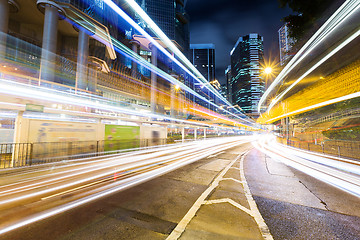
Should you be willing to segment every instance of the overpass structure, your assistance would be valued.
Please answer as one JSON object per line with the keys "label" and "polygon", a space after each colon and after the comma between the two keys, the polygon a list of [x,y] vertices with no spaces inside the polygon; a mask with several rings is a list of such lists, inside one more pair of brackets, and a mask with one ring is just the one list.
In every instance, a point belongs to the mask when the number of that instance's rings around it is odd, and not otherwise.
{"label": "overpass structure", "polygon": [[[267,109],[257,121],[262,124],[273,124],[277,126],[277,131],[289,144],[308,149],[312,147],[318,151],[329,152],[340,156],[341,148],[358,149],[358,142],[359,138],[358,131],[359,122],[358,107],[360,91],[360,1],[354,0],[348,0],[343,3],[303,46],[281,71],[267,90],[263,96],[258,107],[259,110],[266,105]],[[348,154],[347,157],[356,157],[358,150]]]}

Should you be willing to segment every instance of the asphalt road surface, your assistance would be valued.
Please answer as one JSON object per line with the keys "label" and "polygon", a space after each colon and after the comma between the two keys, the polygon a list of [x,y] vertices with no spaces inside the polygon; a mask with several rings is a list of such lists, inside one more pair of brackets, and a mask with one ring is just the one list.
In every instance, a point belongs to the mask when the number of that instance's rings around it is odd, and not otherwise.
{"label": "asphalt road surface", "polygon": [[[22,240],[43,239],[97,239],[199,239],[342,239],[360,240],[360,199],[288,167],[253,148],[250,143],[243,143],[238,146],[216,153],[166,174],[131,188],[88,203],[72,209],[0,235],[0,239]],[[31,205],[27,205],[22,211],[31,211]],[[64,194],[63,198],[72,197]]]}

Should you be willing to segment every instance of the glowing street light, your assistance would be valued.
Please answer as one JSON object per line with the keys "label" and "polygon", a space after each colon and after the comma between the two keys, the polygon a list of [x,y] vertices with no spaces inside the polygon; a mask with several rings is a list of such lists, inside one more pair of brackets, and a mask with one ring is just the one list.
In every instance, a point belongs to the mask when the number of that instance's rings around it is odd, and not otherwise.
{"label": "glowing street light", "polygon": [[272,73],[272,68],[271,67],[267,67],[264,69],[264,73],[267,74],[267,75]]}

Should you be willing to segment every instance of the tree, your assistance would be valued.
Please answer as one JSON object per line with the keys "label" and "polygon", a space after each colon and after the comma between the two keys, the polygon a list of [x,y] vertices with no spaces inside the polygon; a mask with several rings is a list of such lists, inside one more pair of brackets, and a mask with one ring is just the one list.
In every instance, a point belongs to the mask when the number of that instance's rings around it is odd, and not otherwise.
{"label": "tree", "polygon": [[299,14],[295,15],[290,15],[282,19],[285,22],[289,23],[290,33],[290,37],[294,38],[299,41],[304,35],[308,31],[312,28],[317,19],[322,15],[329,5],[330,5],[335,1],[333,0],[278,0],[281,8],[288,6],[295,12]]}

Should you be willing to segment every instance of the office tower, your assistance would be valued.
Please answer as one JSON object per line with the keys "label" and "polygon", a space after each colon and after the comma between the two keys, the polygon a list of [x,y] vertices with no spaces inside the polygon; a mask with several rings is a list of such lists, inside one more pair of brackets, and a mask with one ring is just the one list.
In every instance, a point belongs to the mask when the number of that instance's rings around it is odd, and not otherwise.
{"label": "office tower", "polygon": [[226,93],[227,99],[231,104],[232,102],[232,94],[231,81],[232,77],[231,72],[231,65],[229,65],[225,71],[226,87]]}
{"label": "office tower", "polygon": [[237,105],[247,114],[254,117],[258,117],[257,106],[259,101],[265,89],[265,84],[260,75],[260,65],[263,61],[263,37],[255,33],[253,33],[239,38],[231,52],[231,77],[232,103],[233,105]]}
{"label": "office tower", "polygon": [[[215,44],[190,44],[191,58],[190,58],[192,63],[199,72],[206,78],[209,83],[213,82],[215,79]],[[199,93],[208,99],[212,101],[214,97],[213,94],[206,90],[204,90],[203,84],[195,83],[194,90]],[[195,102],[201,105],[205,104],[200,99],[195,99]],[[204,106],[210,107],[210,104],[206,104]]]}
{"label": "office tower", "polygon": [[280,61],[280,65],[283,66],[288,60],[288,59],[294,55],[291,51],[294,43],[294,39],[289,36],[289,30],[288,23],[286,23],[278,30],[279,37],[279,41]]}
{"label": "office tower", "polygon": [[190,44],[191,54],[191,60],[193,64],[206,79],[210,82],[212,82],[215,78],[215,45],[213,44]]}
{"label": "office tower", "polygon": [[136,0],[137,2],[149,16],[159,27],[167,36],[170,39],[174,41],[179,45],[185,56],[189,57],[190,34],[189,33],[189,18],[185,10],[186,1],[180,0]]}
{"label": "office tower", "polygon": [[228,91],[227,84],[221,84],[221,87],[220,92],[224,98],[228,100]]}

